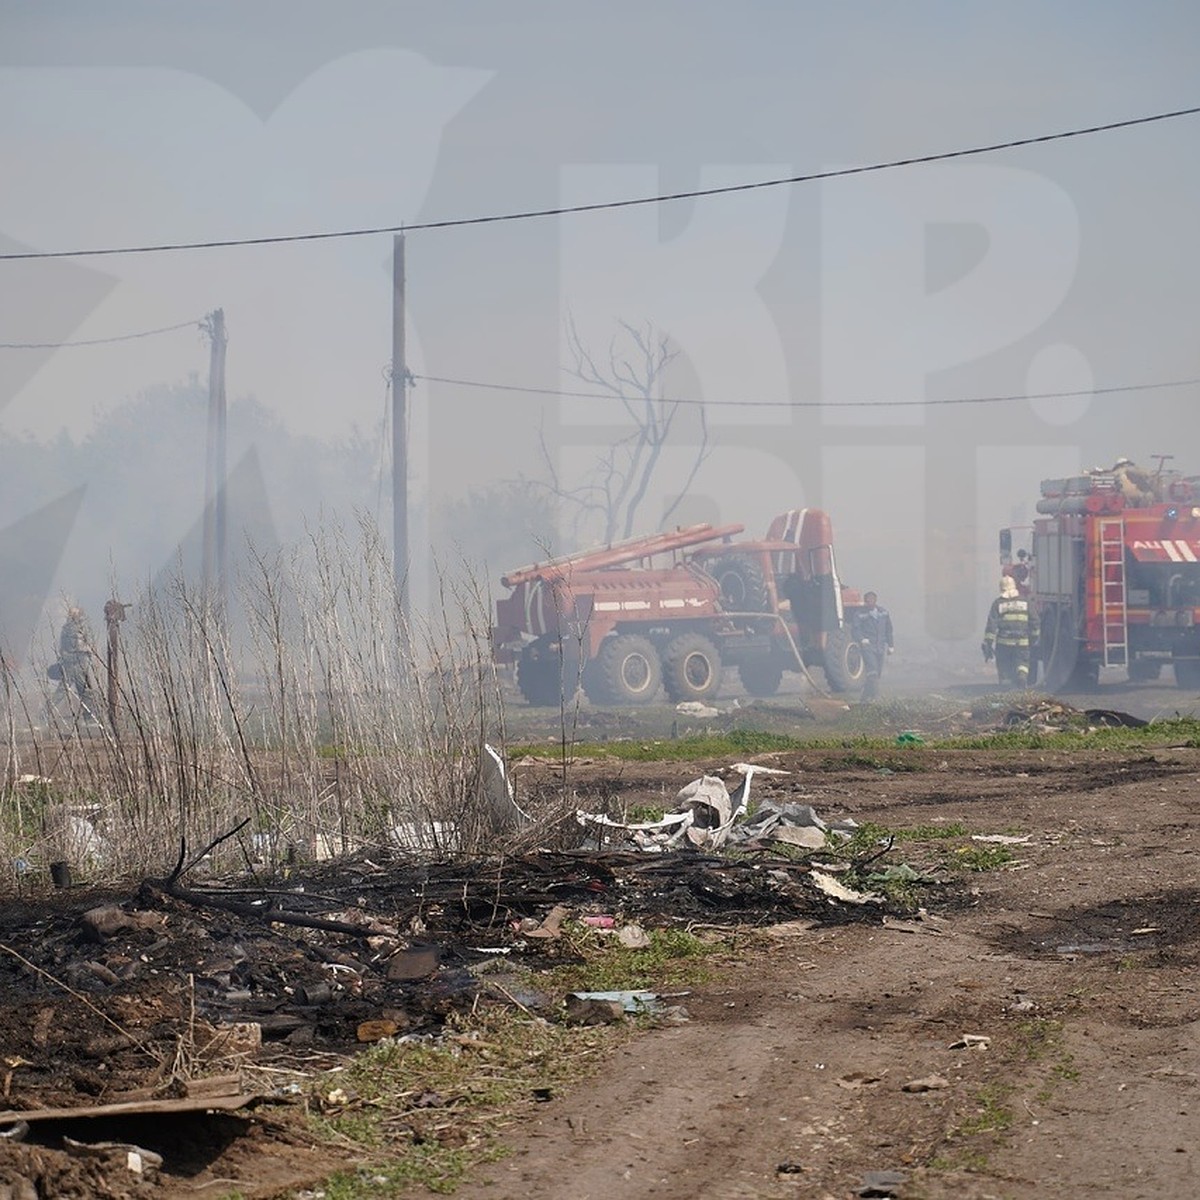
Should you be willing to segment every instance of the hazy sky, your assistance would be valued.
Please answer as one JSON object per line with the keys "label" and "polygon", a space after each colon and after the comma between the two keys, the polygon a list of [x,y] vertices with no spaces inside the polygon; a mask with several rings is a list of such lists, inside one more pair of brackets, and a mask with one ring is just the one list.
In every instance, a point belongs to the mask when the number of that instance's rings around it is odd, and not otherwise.
{"label": "hazy sky", "polygon": [[[0,3],[0,250],[72,248],[243,237],[428,221],[704,187],[947,151],[1195,106],[1200,12],[1193,3],[703,3],[136,3]],[[577,385],[564,372],[563,318],[572,312],[584,339],[603,353],[618,319],[654,322],[680,349],[674,390],[713,401],[824,401],[826,409],[709,408],[711,446],[684,518],[746,521],[756,531],[778,509],[819,503],[833,512],[848,578],[891,598],[903,628],[945,639],[973,637],[999,522],[1029,518],[1039,478],[1090,461],[1168,452],[1198,472],[1196,389],[962,407],[858,409],[840,403],[1076,390],[1200,376],[1196,316],[1200,274],[1200,116],[941,164],[670,205],[408,235],[411,369],[422,374],[549,388]],[[0,343],[100,338],[226,312],[231,395],[253,395],[298,431],[338,437],[381,420],[390,343],[390,237],[95,259],[0,263]],[[419,383],[414,396],[414,502],[538,469],[539,429],[569,479],[624,432],[613,405]],[[207,367],[203,340],[188,330],[143,341],[46,353],[0,351],[0,430],[85,431],[99,408]],[[696,448],[683,443],[666,456],[654,513],[685,476]]]}

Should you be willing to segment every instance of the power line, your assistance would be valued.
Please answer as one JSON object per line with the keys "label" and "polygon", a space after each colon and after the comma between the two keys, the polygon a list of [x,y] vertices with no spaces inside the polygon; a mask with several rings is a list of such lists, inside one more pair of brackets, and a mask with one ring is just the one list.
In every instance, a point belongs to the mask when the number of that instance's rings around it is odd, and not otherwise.
{"label": "power line", "polygon": [[0,343],[0,350],[52,350],[103,345],[140,339],[181,330],[187,328],[202,328],[202,321],[194,320],[165,327],[102,338],[51,343]]}
{"label": "power line", "polygon": [[255,246],[330,240],[501,223],[658,204],[688,199],[696,199],[852,176],[979,155],[1079,137],[1200,114],[1200,106],[968,148],[885,161],[877,163],[724,186],[600,202],[437,220],[414,224],[358,228],[285,235],[50,251],[34,251],[0,254],[0,261],[85,257]]}
{"label": "power line", "polygon": [[[1089,389],[963,397],[910,400],[807,401],[708,399],[663,397],[661,403],[703,407],[733,407],[785,409],[849,408],[887,408],[977,405],[1035,400],[1076,398],[1171,389],[1200,385],[1199,378],[1132,384]],[[414,374],[412,380],[478,389],[567,398],[630,401],[643,399],[614,393],[571,391],[551,388],[528,387],[491,382]]]}

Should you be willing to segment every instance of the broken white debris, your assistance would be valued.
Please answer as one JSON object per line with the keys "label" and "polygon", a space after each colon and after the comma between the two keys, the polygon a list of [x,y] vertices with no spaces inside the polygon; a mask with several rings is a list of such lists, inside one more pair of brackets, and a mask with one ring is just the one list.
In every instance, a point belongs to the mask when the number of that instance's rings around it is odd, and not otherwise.
{"label": "broken white debris", "polygon": [[485,743],[480,766],[480,788],[482,796],[488,803],[494,827],[499,831],[509,829],[521,822],[529,823],[531,819],[517,804],[512,784],[502,757],[491,745]]}
{"label": "broken white debris", "polygon": [[814,870],[808,874],[818,889],[833,898],[847,902],[856,904],[879,903],[883,898],[876,893],[860,892],[845,886],[831,876],[823,872]]}

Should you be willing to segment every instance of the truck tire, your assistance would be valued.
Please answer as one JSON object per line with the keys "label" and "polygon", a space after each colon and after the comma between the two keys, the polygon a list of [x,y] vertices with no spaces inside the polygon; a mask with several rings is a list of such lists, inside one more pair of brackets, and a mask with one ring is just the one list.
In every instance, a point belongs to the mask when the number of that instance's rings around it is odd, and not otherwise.
{"label": "truck tire", "polygon": [[1086,693],[1095,691],[1099,685],[1100,661],[1095,658],[1080,655],[1066,683],[1065,690],[1072,692],[1079,692]]}
{"label": "truck tire", "polygon": [[1176,684],[1179,688],[1189,690],[1200,690],[1200,657],[1188,657],[1180,656],[1173,659],[1173,668]]}
{"label": "truck tire", "polygon": [[721,605],[729,612],[767,612],[771,610],[770,596],[765,577],[760,565],[749,556],[727,555],[717,559],[706,569],[719,585]]}
{"label": "truck tire", "polygon": [[778,661],[772,658],[758,658],[739,664],[738,671],[740,680],[747,693],[757,697],[765,697],[773,695],[777,692],[782,680],[783,670]]}
{"label": "truck tire", "polygon": [[830,689],[838,693],[847,691],[864,681],[865,665],[860,644],[851,636],[848,628],[830,632],[827,636],[824,654],[824,670]]}
{"label": "truck tire", "polygon": [[709,638],[697,633],[682,633],[668,642],[663,653],[662,665],[663,683],[668,696],[673,702],[690,701],[704,702],[714,698],[719,691],[722,679],[722,665],[719,650]]}
{"label": "truck tire", "polygon": [[1052,692],[1075,688],[1085,682],[1076,678],[1076,673],[1081,664],[1076,617],[1073,609],[1070,605],[1050,604],[1041,611],[1041,630],[1038,650],[1042,663],[1045,690]]}
{"label": "truck tire", "polygon": [[574,654],[561,652],[559,644],[554,638],[544,637],[524,646],[517,664],[516,679],[518,688],[523,698],[532,706],[558,707],[563,700],[572,700],[578,687],[578,664]]}
{"label": "truck tire", "polygon": [[589,699],[598,704],[637,705],[650,703],[660,689],[662,670],[657,650],[649,640],[639,635],[622,634],[605,639],[597,655],[585,673],[584,684]]}

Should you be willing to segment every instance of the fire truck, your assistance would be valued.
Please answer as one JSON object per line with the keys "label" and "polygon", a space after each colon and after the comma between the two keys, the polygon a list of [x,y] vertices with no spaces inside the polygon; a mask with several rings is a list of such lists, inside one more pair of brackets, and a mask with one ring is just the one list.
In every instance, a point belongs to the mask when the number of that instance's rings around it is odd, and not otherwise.
{"label": "fire truck", "polygon": [[1134,682],[1156,679],[1167,662],[1172,665],[1176,683],[1183,688],[1200,688],[1200,477],[1187,477],[1172,471],[1145,472],[1122,460],[1114,470],[1043,481],[1031,538],[1031,557],[1012,558],[1017,530],[1003,529],[1000,535],[1001,570],[1013,576],[1038,607],[1041,629],[1038,657],[1048,688],[1096,686],[1101,667],[1122,667]]}
{"label": "fire truck", "polygon": [[851,638],[847,622],[862,604],[861,593],[842,586],[838,577],[829,516],[817,509],[787,511],[773,520],[763,541],[735,540],[745,526],[703,524],[635,538],[509,571],[501,580],[510,593],[497,602],[492,641],[496,661],[516,664],[517,687],[531,705],[556,705],[582,687],[590,700],[601,705],[649,704],[662,689],[671,701],[709,701],[719,694],[724,666],[736,666],[743,686],[755,697],[775,694],[785,672],[822,668],[831,690],[843,691],[863,680],[862,648]]}

